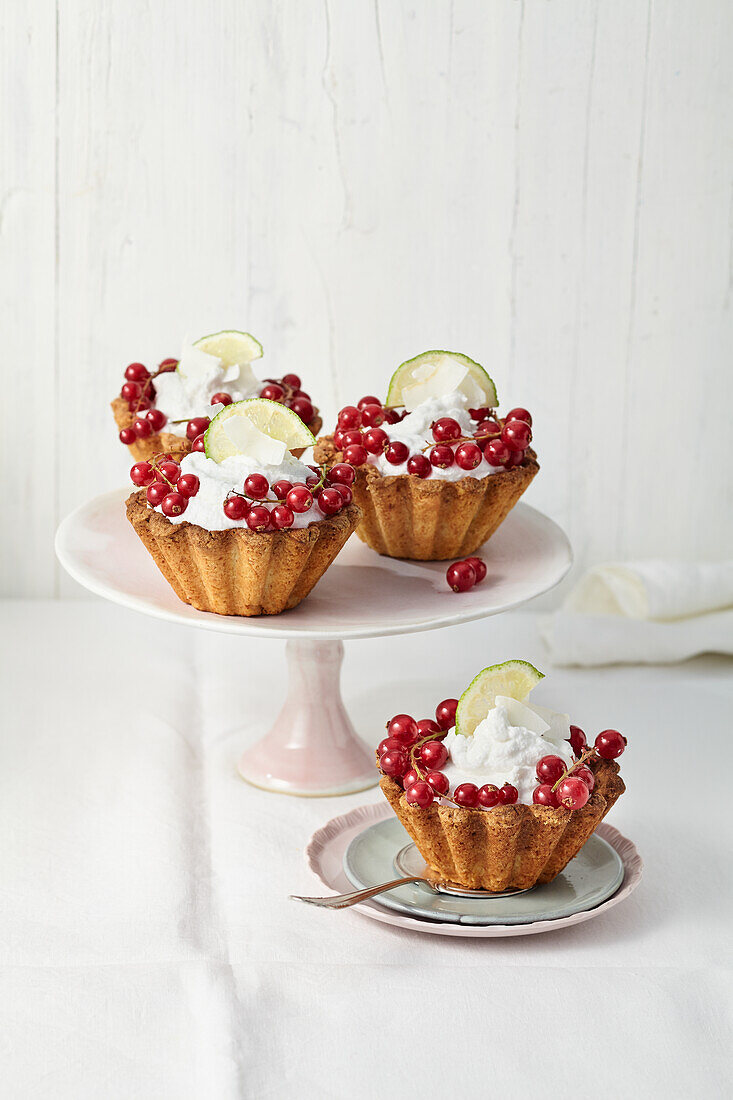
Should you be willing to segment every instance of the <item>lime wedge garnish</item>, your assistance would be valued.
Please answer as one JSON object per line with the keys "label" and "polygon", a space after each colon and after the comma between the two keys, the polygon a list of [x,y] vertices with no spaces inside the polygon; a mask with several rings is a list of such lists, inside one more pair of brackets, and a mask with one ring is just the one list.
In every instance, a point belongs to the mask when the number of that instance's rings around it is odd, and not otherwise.
{"label": "lime wedge garnish", "polygon": [[207,354],[214,356],[221,360],[224,367],[248,363],[263,356],[263,349],[260,343],[248,333],[231,330],[226,330],[203,337],[195,342],[193,346]]}
{"label": "lime wedge garnish", "polygon": [[281,444],[288,450],[313,446],[316,441],[312,433],[293,410],[279,403],[261,398],[252,398],[228,405],[214,417],[204,436],[205,452],[208,457],[219,463],[228,457],[238,454],[248,454],[270,464],[277,464],[282,460],[283,448],[276,445]]}
{"label": "lime wedge garnish", "polygon": [[528,662],[519,660],[512,660],[486,668],[478,674],[460,697],[456,713],[456,733],[466,736],[472,735],[478,725],[495,705],[496,696],[506,696],[521,702],[525,700],[531,691],[544,675]]}
{"label": "lime wedge garnish", "polygon": [[466,394],[476,407],[486,406],[494,409],[499,403],[494,383],[484,368],[466,355],[440,350],[434,350],[423,353],[403,363],[394,373],[390,382],[386,404],[392,406],[405,405],[409,411],[421,401],[429,397],[439,397],[458,389]]}

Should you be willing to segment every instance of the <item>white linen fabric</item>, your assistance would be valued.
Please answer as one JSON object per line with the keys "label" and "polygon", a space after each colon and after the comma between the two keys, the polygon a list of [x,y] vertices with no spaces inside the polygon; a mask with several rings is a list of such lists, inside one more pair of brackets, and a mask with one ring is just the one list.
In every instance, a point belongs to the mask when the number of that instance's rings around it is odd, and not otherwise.
{"label": "white linen fabric", "polygon": [[691,563],[651,560],[638,562],[604,564],[588,570],[570,593],[560,610],[540,620],[540,632],[548,648],[551,662],[560,665],[597,665],[617,663],[662,663],[683,660],[700,653],[733,654],[733,561],[710,563]]}
{"label": "white linen fabric", "polygon": [[[732,698],[730,664],[714,656],[675,667],[556,670],[534,691],[535,702],[569,713],[590,735],[612,725],[630,738],[622,769],[628,788],[609,820],[635,841],[645,861],[644,880],[629,900],[587,924],[543,936],[476,941],[432,937],[379,925],[355,911],[325,912],[289,900],[289,896],[323,891],[304,864],[303,849],[313,830],[335,815],[382,797],[377,789],[340,799],[291,799],[250,788],[236,776],[236,758],[276,714],[285,662],[282,643],[220,635],[156,621],[100,602],[0,604],[5,630],[0,679],[4,707],[0,783],[0,1093],[14,1100],[228,1100],[296,1097],[311,1100],[419,1095],[424,1100],[466,1095],[523,1097],[561,1090],[567,1097],[726,1095],[730,961],[726,955],[728,775],[713,763],[727,757]],[[343,680],[346,703],[365,735],[375,744],[389,715],[405,709],[423,717],[439,699],[459,692],[482,666],[516,655],[543,667],[534,616],[514,614],[427,634],[348,643]],[[690,734],[705,730],[697,772],[689,771]]]}

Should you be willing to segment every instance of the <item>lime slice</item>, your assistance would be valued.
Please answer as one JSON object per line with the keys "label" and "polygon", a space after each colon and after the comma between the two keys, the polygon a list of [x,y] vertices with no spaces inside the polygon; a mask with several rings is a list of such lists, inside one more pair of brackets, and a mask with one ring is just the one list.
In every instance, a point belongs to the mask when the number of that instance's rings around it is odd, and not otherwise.
{"label": "lime slice", "polygon": [[487,667],[478,674],[460,697],[456,713],[456,733],[469,737],[473,734],[477,726],[494,706],[496,696],[507,696],[522,703],[544,675],[528,662],[519,660],[513,660]]}
{"label": "lime slice", "polygon": [[220,358],[224,367],[248,363],[263,356],[263,349],[260,343],[248,333],[232,330],[226,330],[203,337],[195,342],[193,346],[205,353]]}
{"label": "lime slice", "polygon": [[458,389],[466,393],[471,401],[476,401],[476,407],[486,406],[494,409],[499,403],[494,383],[483,367],[464,354],[435,350],[423,353],[407,361],[397,368],[390,381],[386,404],[390,406],[405,405],[409,411],[421,401],[431,397],[439,397]]}
{"label": "lime slice", "polygon": [[[278,464],[282,459],[284,448],[291,450],[313,446],[316,441],[312,433],[295,412],[282,404],[261,398],[253,398],[228,405],[215,416],[204,435],[205,455],[218,463],[231,456],[245,453],[270,464]],[[277,444],[283,445],[278,449]]]}

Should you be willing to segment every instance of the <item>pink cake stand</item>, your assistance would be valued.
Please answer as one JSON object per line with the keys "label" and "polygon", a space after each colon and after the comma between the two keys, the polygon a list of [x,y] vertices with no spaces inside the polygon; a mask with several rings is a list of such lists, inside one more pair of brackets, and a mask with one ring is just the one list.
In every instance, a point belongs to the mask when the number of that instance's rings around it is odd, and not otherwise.
{"label": "pink cake stand", "polygon": [[433,630],[489,616],[517,607],[556,585],[569,570],[573,556],[567,538],[555,523],[526,504],[518,504],[481,553],[488,567],[487,580],[468,593],[453,594],[445,583],[446,564],[399,561],[379,556],[353,536],[311,594],[298,608],[275,617],[247,618],[203,613],[179,601],[152,561],[125,517],[126,488],[101,495],[78,508],[61,523],[56,536],[56,553],[65,570],[86,589],[124,607],[169,621],[219,632],[285,640],[290,679],[285,702],[270,731],[244,753],[239,763],[240,776],[255,786],[282,793],[304,796],[330,796],[357,792],[377,783],[373,749],[358,736],[341,698],[340,675],[345,640]]}

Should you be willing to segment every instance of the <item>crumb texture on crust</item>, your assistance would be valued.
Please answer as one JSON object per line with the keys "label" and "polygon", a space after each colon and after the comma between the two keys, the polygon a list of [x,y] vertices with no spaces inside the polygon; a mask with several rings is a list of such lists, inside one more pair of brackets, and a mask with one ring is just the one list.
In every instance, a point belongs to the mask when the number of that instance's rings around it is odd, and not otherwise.
{"label": "crumb texture on crust", "polygon": [[425,809],[410,805],[398,783],[386,776],[381,775],[380,786],[398,818],[416,845],[429,867],[429,876],[438,882],[452,883],[468,889],[506,890],[527,888],[552,881],[578,852],[625,789],[615,761],[593,761],[596,785],[588,802],[579,810],[528,805],[499,806],[487,811],[434,803]]}
{"label": "crumb texture on crust", "polygon": [[[164,431],[159,433],[154,433],[146,439],[137,439],[127,447],[135,461],[150,461],[156,454],[169,453],[178,461],[191,451],[192,443],[185,437],[181,437]],[[127,401],[119,395],[110,404],[119,431],[131,427],[135,418],[131,412]],[[315,436],[322,428],[322,420],[318,414],[319,410],[314,407],[314,419],[307,425]],[[300,457],[305,449],[301,448],[292,452],[296,457]]]}
{"label": "crumb texture on crust", "polygon": [[[369,547],[382,555],[413,560],[449,560],[471,555],[496,531],[538,472],[539,466],[533,451],[529,451],[521,466],[479,479],[467,477],[455,482],[432,479],[422,479],[406,474],[385,477],[372,465],[357,468],[353,486],[354,502],[361,508],[363,515],[356,533]],[[317,462],[331,464],[342,460],[341,452],[336,450],[331,437],[321,437],[314,451]]]}
{"label": "crumb texture on crust", "polygon": [[175,524],[147,505],[144,489],[131,494],[126,503],[127,517],[161,572],[181,600],[200,610],[225,615],[254,616],[276,614],[296,606],[307,596],[332,562],[356,527],[360,516],[359,508],[352,504],[338,514],[300,529],[260,533],[240,528],[211,532],[186,522]]}

